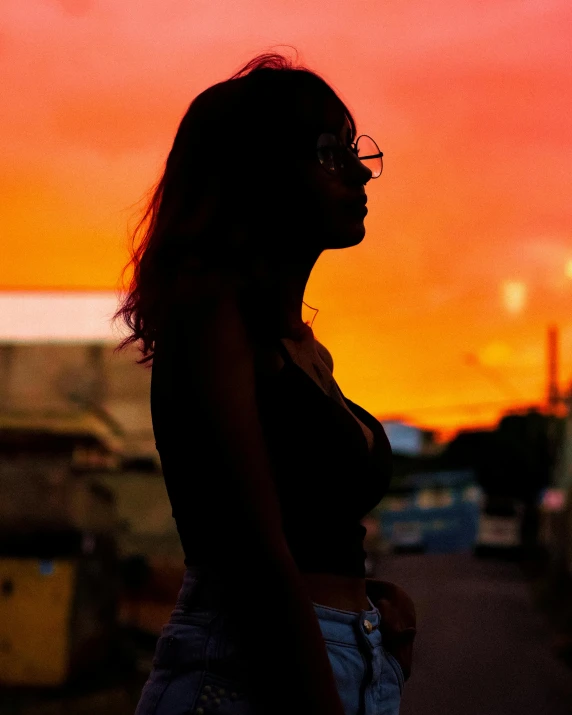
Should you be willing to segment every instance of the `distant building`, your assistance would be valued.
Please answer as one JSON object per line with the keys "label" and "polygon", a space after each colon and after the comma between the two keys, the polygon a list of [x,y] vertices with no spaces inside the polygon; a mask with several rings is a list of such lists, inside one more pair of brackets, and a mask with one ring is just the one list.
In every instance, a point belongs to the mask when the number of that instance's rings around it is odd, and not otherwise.
{"label": "distant building", "polygon": [[402,455],[413,456],[420,456],[423,448],[423,434],[421,429],[397,420],[381,421],[390,443],[393,453]]}
{"label": "distant building", "polygon": [[150,410],[150,368],[135,362],[141,355],[136,345],[117,353],[113,352],[116,342],[0,342],[0,526],[30,530],[34,524],[65,523],[85,526],[103,523],[104,502],[113,510],[107,516],[108,528],[114,531],[121,555],[141,554],[182,563],[182,552],[161,473],[160,459],[155,447]]}
{"label": "distant building", "polygon": [[2,411],[0,415],[0,530],[6,538],[14,538],[15,534],[52,532],[75,529],[79,531],[113,534],[116,525],[112,493],[103,487],[91,476],[93,471],[117,468],[119,443],[109,431],[108,427],[92,415],[79,414],[55,414],[39,415]]}
{"label": "distant building", "polygon": [[443,447],[435,442],[435,432],[412,425],[404,421],[396,419],[382,419],[381,421],[390,443],[394,455],[413,457],[418,457],[429,456],[440,453]]}
{"label": "distant building", "polygon": [[107,423],[114,434],[121,439],[122,454],[126,457],[149,457],[159,464],[154,442],[149,402],[151,369],[135,363],[141,354],[134,345],[122,352],[114,353],[114,344],[102,342],[68,343],[42,342],[18,343],[0,343],[0,412],[24,414],[76,414],[80,412],[95,415],[103,422]]}

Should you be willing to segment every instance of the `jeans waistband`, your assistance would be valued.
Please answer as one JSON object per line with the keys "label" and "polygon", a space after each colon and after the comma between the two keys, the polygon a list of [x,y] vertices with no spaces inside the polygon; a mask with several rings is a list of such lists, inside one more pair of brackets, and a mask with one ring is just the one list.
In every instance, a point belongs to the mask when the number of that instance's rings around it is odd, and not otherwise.
{"label": "jeans waistband", "polygon": [[[364,642],[364,635],[371,645],[375,645],[380,636],[380,613],[368,596],[371,609],[356,612],[343,610],[317,603],[313,604],[324,638],[333,641],[347,645],[359,647]],[[212,620],[218,612],[216,605],[216,596],[209,592],[209,586],[194,569],[187,568],[184,574],[183,583],[180,590],[173,616],[177,617],[192,616],[192,620],[208,622]]]}
{"label": "jeans waistband", "polygon": [[360,647],[366,642],[372,647],[381,642],[380,621],[380,614],[368,597],[371,609],[358,612],[352,612],[338,609],[314,603],[314,607],[324,639],[328,641],[335,642],[350,646]]}

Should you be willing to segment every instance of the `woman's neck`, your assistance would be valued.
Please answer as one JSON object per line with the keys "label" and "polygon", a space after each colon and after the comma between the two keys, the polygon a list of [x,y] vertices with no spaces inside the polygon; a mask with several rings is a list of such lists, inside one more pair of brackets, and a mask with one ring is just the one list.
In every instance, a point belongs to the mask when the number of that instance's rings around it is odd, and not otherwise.
{"label": "woman's neck", "polygon": [[302,339],[312,332],[310,327],[304,321],[302,315],[302,307],[305,290],[313,267],[319,255],[312,258],[308,257],[295,260],[288,260],[283,257],[273,265],[269,266],[268,286],[269,296],[274,308],[282,337],[289,337],[296,340]]}

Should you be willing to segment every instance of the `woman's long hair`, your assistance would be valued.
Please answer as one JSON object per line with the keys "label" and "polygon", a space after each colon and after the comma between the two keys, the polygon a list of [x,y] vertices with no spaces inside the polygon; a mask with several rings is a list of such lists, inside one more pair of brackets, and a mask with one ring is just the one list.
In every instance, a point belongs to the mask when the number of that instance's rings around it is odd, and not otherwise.
{"label": "woman's long hair", "polygon": [[[326,106],[334,107],[340,125],[346,117],[350,123],[353,141],[356,131],[354,119],[346,106],[331,87],[320,76],[277,53],[265,53],[254,58],[228,79],[206,89],[192,101],[178,128],[164,171],[132,236],[131,258],[121,273],[122,282],[130,267],[133,271],[128,289],[112,319],[122,318],[130,333],[114,350],[120,350],[138,340],[143,358],[136,363],[147,363],[153,359],[157,330],[185,303],[181,294],[189,295],[194,281],[200,286],[199,276],[209,273],[247,276],[259,252],[272,250],[272,226],[287,220],[288,209],[284,201],[290,183],[294,180],[292,156],[315,157],[316,138],[323,129]],[[179,309],[181,331],[190,329]]]}

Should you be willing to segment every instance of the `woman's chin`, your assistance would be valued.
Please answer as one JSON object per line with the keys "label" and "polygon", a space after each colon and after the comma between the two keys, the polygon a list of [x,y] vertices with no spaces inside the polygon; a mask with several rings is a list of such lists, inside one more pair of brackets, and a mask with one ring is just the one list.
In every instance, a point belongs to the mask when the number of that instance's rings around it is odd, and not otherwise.
{"label": "woman's chin", "polygon": [[336,245],[332,248],[345,248],[357,245],[365,238],[366,230],[363,221],[353,223],[343,233],[336,236]]}
{"label": "woman's chin", "polygon": [[321,245],[321,250],[338,249],[351,247],[359,244],[364,239],[366,232],[363,218],[358,220],[348,220],[345,216],[344,219],[337,221],[333,226],[323,227],[316,227],[313,232]]}

